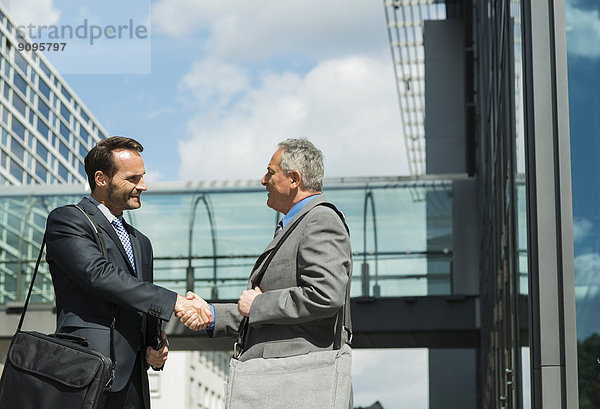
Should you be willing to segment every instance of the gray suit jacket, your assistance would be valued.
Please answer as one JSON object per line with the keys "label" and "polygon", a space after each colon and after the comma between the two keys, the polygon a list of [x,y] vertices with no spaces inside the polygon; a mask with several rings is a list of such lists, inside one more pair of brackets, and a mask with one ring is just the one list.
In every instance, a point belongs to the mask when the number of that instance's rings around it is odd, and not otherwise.
{"label": "gray suit jacket", "polygon": [[[130,237],[135,258],[137,277],[134,272],[123,247],[114,229],[95,204],[85,198],[78,203],[98,225],[107,247],[108,259],[103,256],[99,240],[90,222],[79,210],[72,206],[63,206],[52,211],[48,217],[46,229],[47,250],[46,259],[49,265],[56,297],[57,317],[57,332],[68,333],[87,338],[90,347],[110,357],[110,327],[113,316],[116,316],[116,327],[114,335],[116,374],[112,390],[119,391],[127,384],[137,356],[145,364],[145,348],[155,342],[157,319],[169,320],[176,300],[176,293],[153,284],[153,260],[152,249],[149,239],[131,226],[124,223]],[[149,401],[147,376],[143,373],[141,386],[148,409]]]}
{"label": "gray suit jacket", "polygon": [[[346,289],[352,270],[350,239],[342,221],[336,212],[330,208],[316,205],[326,200],[321,196],[310,201],[300,211],[272,241],[258,259],[249,278],[248,288],[271,251],[294,221],[303,214],[314,208],[300,223],[278,250],[268,267],[260,284],[263,293],[255,298],[250,309],[249,326],[244,351],[240,359],[245,360],[258,357],[282,357],[303,354],[314,351],[337,348],[339,336],[336,332],[341,326],[336,324],[345,300]],[[215,329],[208,334],[216,337],[225,336],[236,337],[242,317],[238,313],[236,304],[215,304]]]}

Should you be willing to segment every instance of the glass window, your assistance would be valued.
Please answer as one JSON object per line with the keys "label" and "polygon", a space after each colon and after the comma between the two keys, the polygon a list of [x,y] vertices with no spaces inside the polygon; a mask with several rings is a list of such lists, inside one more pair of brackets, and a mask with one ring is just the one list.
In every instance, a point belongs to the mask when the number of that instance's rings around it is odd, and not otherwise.
{"label": "glass window", "polygon": [[82,158],[86,158],[84,157],[86,156],[88,151],[86,146],[82,143],[80,143],[79,146],[79,153]]}
{"label": "glass window", "polygon": [[22,183],[23,177],[23,173],[24,171],[22,167],[15,162],[16,161],[11,160],[10,163],[10,173],[20,182],[18,183]]}
{"label": "glass window", "polygon": [[18,73],[15,72],[14,79],[14,83],[18,89],[22,92],[23,95],[27,95],[27,83],[25,79]]}
{"label": "glass window", "polygon": [[10,91],[10,87],[5,82],[3,91],[4,97],[7,100],[9,100]]}
{"label": "glass window", "polygon": [[12,128],[13,132],[19,136],[22,141],[25,141],[25,127],[18,119],[13,116],[12,119]]}
{"label": "glass window", "polygon": [[6,63],[4,65],[4,72],[6,77],[10,78],[11,68],[10,64]]}
{"label": "glass window", "polygon": [[59,176],[65,181],[63,182],[68,182],[69,178],[68,179],[69,173],[67,169],[63,164],[59,162],[58,169]]}
{"label": "glass window", "polygon": [[80,133],[79,133],[81,137],[84,141],[87,141],[89,136],[89,134],[85,128],[80,124]]}
{"label": "glass window", "polygon": [[[51,72],[50,70],[42,60],[40,60],[40,67],[44,73],[45,73],[48,78],[51,78]],[[40,78],[40,82],[42,81]]]}
{"label": "glass window", "polygon": [[2,146],[5,146],[5,148],[8,144],[8,137],[9,135],[6,129],[2,128],[1,136]]}
{"label": "glass window", "polygon": [[47,172],[46,168],[39,162],[36,163],[36,168],[35,172],[38,177],[43,181],[41,182],[46,182]]}
{"label": "glass window", "polygon": [[13,93],[13,105],[26,119],[26,104],[24,100],[16,93]]}
{"label": "glass window", "polygon": [[21,70],[24,74],[27,74],[27,70],[28,64],[27,62],[21,54],[21,53],[15,51],[15,63]]}
{"label": "glass window", "polygon": [[37,123],[37,128],[38,130],[42,135],[46,140],[48,138],[49,130],[48,126],[47,126],[41,118],[38,118]]}
{"label": "glass window", "polygon": [[45,102],[40,99],[38,101],[38,110],[46,119],[50,120],[50,110],[48,106]]}
{"label": "glass window", "polygon": [[89,118],[88,116],[82,108],[81,113],[81,115],[84,121],[87,123],[89,122]]}
{"label": "glass window", "polygon": [[39,81],[39,89],[42,94],[46,97],[49,102],[50,100],[50,89],[46,82],[40,78]]}
{"label": "glass window", "polygon": [[61,91],[63,95],[67,100],[70,104],[72,98],[70,93],[68,92],[64,86],[61,86]]}
{"label": "glass window", "polygon": [[70,123],[71,115],[67,107],[64,102],[61,102],[61,110],[60,108],[61,115],[65,120],[68,123]]}
{"label": "glass window", "polygon": [[49,152],[47,148],[39,141],[37,141],[36,146],[36,153],[39,158],[45,162],[48,160],[48,156]]}
{"label": "glass window", "polygon": [[59,141],[59,152],[61,156],[68,160],[69,158],[69,150],[67,146],[60,140]]}
{"label": "glass window", "polygon": [[11,144],[11,152],[22,162],[24,162],[25,150],[23,146],[16,139],[12,139]]}
{"label": "glass window", "polygon": [[67,126],[61,121],[60,124],[60,133],[64,138],[67,142],[69,139],[69,131]]}

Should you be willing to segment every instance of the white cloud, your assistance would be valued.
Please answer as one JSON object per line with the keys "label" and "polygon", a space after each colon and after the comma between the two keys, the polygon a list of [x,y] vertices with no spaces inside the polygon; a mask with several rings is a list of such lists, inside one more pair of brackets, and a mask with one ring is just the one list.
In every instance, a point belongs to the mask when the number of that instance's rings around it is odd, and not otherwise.
{"label": "white cloud", "polygon": [[373,51],[372,43],[379,42],[380,48],[387,47],[387,34],[382,3],[359,0],[337,0],[324,2],[316,0],[275,2],[268,0],[257,0],[249,3],[237,0],[206,1],[188,0],[160,0],[153,5],[152,17],[154,30],[182,40],[199,33],[207,35],[206,46],[210,55],[230,60],[254,60],[277,53],[288,53],[296,55],[325,56],[340,55],[349,51],[367,53]]}
{"label": "white cloud", "polygon": [[574,261],[576,285],[600,285],[600,254],[596,253],[589,253],[576,256]]}
{"label": "white cloud", "polygon": [[391,63],[386,58],[376,59],[364,56],[350,56],[322,62],[304,76],[288,72],[282,74],[264,71],[253,81],[240,66],[205,61],[196,63],[180,85],[189,91],[185,94],[197,114],[188,124],[189,139],[178,143],[182,161],[180,179],[223,180],[260,179],[277,142],[288,137],[307,137],[324,152],[326,160],[326,177],[399,175],[408,173]]}
{"label": "white cloud", "polygon": [[353,349],[353,370],[354,406],[368,407],[378,399],[385,409],[399,409],[403,408],[418,409],[428,408],[429,386],[428,353],[427,349],[395,349],[367,350]]}
{"label": "white cloud", "polygon": [[26,26],[30,24],[39,25],[50,25],[55,24],[59,21],[60,15],[60,11],[55,8],[52,0],[1,0],[0,2],[16,25],[24,25]]}
{"label": "white cloud", "polygon": [[589,220],[585,219],[575,219],[573,223],[573,236],[574,242],[579,242],[588,237],[591,232],[592,234],[593,228],[593,224]]}
{"label": "white cloud", "polygon": [[590,58],[596,58],[600,57],[600,13],[596,10],[585,10],[574,6],[573,1],[567,1],[566,7],[567,35],[567,49],[570,54]]}

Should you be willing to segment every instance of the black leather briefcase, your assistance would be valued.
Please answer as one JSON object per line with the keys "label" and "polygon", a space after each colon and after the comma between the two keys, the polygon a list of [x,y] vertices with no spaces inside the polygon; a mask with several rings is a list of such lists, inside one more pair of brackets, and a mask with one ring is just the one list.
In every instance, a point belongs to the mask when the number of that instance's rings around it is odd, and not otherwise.
{"label": "black leather briefcase", "polygon": [[91,349],[83,338],[68,336],[66,340],[58,335],[46,335],[33,331],[19,331],[13,338],[0,382],[0,408],[15,409],[97,409],[102,407],[105,390],[110,386],[112,374],[112,363],[110,359]]}

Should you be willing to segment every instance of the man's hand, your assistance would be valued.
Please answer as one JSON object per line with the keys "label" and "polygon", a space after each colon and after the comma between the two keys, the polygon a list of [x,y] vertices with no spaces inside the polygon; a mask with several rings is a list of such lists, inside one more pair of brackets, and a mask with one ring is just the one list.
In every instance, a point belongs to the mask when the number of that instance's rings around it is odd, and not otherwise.
{"label": "man's hand", "polygon": [[211,325],[213,318],[209,305],[201,298],[194,294],[195,297],[188,297],[188,298],[178,295],[174,310],[175,310],[176,315],[185,326],[195,331],[201,330]]}
{"label": "man's hand", "polygon": [[162,368],[167,359],[168,354],[169,350],[168,347],[169,345],[165,331],[161,331],[161,342],[158,349],[155,349],[151,347],[147,347],[146,354],[146,361],[152,368],[157,369]]}
{"label": "man's hand", "polygon": [[238,301],[238,309],[239,313],[243,316],[248,317],[252,303],[257,295],[262,294],[262,292],[258,286],[251,290],[244,290],[241,295]]}

